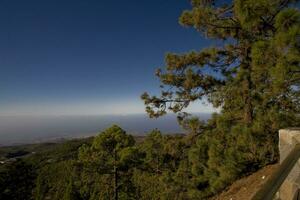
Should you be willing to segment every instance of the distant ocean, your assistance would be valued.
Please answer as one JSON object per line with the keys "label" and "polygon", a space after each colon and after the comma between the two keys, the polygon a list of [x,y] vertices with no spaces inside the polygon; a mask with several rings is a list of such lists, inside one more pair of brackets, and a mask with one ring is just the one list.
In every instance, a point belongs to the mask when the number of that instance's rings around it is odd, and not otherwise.
{"label": "distant ocean", "polygon": [[[165,116],[157,119],[151,119],[145,114],[132,114],[130,115],[114,115],[92,116],[0,116],[0,146],[8,145],[32,143],[63,139],[64,138],[69,138],[86,137],[94,135],[109,127],[113,124],[117,124],[129,133],[135,135],[144,135],[148,132],[156,128],[160,129],[163,133],[182,133],[183,131],[177,124],[176,116],[171,114]],[[194,114],[207,121],[211,114]]]}

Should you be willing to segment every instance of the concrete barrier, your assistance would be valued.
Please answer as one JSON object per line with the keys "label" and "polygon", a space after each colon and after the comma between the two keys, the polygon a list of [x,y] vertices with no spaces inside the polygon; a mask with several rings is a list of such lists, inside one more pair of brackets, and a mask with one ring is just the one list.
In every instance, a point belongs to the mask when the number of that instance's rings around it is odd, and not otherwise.
{"label": "concrete barrier", "polygon": [[[279,190],[278,195],[279,199],[284,200],[295,200],[300,199],[299,188],[300,190],[300,161],[298,160],[281,186]],[[292,151],[296,144],[300,144],[300,128],[288,128],[290,129],[285,129],[279,130],[279,142],[280,160],[280,164],[283,164],[282,163],[289,154]]]}

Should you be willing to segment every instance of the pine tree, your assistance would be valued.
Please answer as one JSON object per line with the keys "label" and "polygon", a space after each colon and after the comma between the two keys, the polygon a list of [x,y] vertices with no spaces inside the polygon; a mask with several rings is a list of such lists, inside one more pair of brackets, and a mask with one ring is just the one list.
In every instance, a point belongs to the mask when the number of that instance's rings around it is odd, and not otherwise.
{"label": "pine tree", "polygon": [[[122,129],[116,125],[114,125],[107,129],[94,138],[92,145],[90,147],[86,145],[82,146],[79,151],[79,160],[86,165],[89,171],[93,171],[103,176],[102,177],[108,176],[113,187],[113,199],[119,199],[119,196],[125,195],[126,196],[130,195],[130,194],[121,190],[127,187],[121,185],[121,180],[125,182],[126,173],[130,167],[130,165],[133,165],[138,162],[138,154],[137,150],[133,147],[135,143],[134,138],[130,135],[126,134],[126,132]],[[103,196],[99,199],[106,199]],[[103,191],[104,194],[108,191]],[[93,196],[97,196],[94,193]],[[122,192],[122,194],[118,193]]]}
{"label": "pine tree", "polygon": [[[229,2],[209,0],[191,0],[192,9],[183,12],[179,19],[179,23],[186,27],[193,27],[208,39],[219,40],[221,45],[181,54],[168,53],[165,58],[166,65],[164,69],[158,69],[156,73],[161,82],[161,95],[154,97],[145,92],[141,97],[145,104],[146,110],[150,117],[160,117],[169,111],[177,113],[180,124],[191,133],[188,138],[190,148],[187,162],[177,169],[181,178],[190,173],[189,178],[190,184],[184,186],[189,199],[205,199],[219,192],[242,175],[256,170],[269,163],[277,162],[278,154],[278,129],[291,126],[300,126],[300,13],[293,0],[236,0]],[[191,102],[206,100],[221,111],[217,114],[213,114],[211,119],[205,122],[192,118],[184,112]],[[170,179],[173,185],[176,178],[172,175]]]}
{"label": "pine tree", "polygon": [[193,51],[183,54],[166,54],[166,66],[164,70],[160,69],[156,73],[162,84],[161,96],[150,96],[147,92],[142,95],[147,111],[151,117],[157,117],[166,114],[168,109],[182,116],[184,110],[191,102],[199,100],[206,99],[216,107],[221,108],[221,112],[232,121],[252,125],[256,119],[263,118],[265,123],[271,125],[267,128],[274,130],[284,126],[300,123],[297,114],[300,110],[300,92],[299,88],[300,80],[299,50],[300,18],[299,10],[292,7],[293,0],[236,0],[227,4],[222,1],[206,0],[192,0],[192,9],[183,12],[179,20],[180,24],[187,27],[193,27],[208,39],[223,40],[223,46],[210,47],[197,51]]}
{"label": "pine tree", "polygon": [[164,138],[162,134],[159,130],[155,129],[156,130],[151,131],[147,136],[141,147],[141,151],[144,152],[145,156],[144,162],[147,166],[147,170],[149,171],[153,171],[154,173],[159,174],[162,172],[162,168],[164,156],[164,152],[163,148],[164,142]]}

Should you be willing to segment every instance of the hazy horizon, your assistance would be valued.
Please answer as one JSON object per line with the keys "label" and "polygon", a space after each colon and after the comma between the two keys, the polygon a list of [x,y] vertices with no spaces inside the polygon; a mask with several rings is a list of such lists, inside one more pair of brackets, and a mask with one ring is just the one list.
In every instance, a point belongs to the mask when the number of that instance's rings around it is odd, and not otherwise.
{"label": "hazy horizon", "polygon": [[[176,115],[170,114],[157,119],[151,119],[145,114],[129,114],[125,115],[76,115],[78,116],[70,115],[63,115],[25,116],[0,116],[0,145],[7,145],[31,143],[42,142],[64,138],[74,138],[95,135],[113,124],[116,124],[120,126],[130,134],[139,135],[143,135],[152,130],[157,128],[164,133],[183,133],[183,130],[179,126],[176,120]],[[201,119],[206,120],[210,117],[211,113],[196,113],[195,115],[200,117]]]}
{"label": "hazy horizon", "polygon": [[[166,53],[171,51],[177,53],[193,50],[199,51],[205,46],[222,44],[223,41],[207,40],[196,31],[179,26],[178,18],[183,10],[192,7],[188,1],[179,1],[175,3],[171,0],[159,1],[120,1],[117,7],[115,2],[107,0],[99,1],[83,1],[75,0],[71,3],[67,1],[38,1],[34,0],[22,1],[0,1],[0,22],[2,29],[0,33],[0,69],[0,144],[37,141],[57,137],[66,137],[97,132],[112,123],[117,122],[125,129],[132,132],[145,132],[158,127],[164,131],[176,131],[180,130],[173,115],[153,120],[143,117],[135,119],[134,115],[145,116],[145,107],[140,95],[146,91],[154,95],[160,94],[159,81],[155,75],[155,70],[159,67],[164,66],[164,57]],[[190,105],[186,112],[207,113],[218,111],[209,104],[204,104],[197,102]]]}

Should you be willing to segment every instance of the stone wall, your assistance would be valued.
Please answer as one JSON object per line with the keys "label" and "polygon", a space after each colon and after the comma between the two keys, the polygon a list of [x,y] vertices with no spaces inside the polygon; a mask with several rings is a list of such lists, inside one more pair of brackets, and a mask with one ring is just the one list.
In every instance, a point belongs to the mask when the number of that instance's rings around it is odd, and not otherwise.
{"label": "stone wall", "polygon": [[[298,196],[298,192],[300,187],[300,162],[298,159],[298,161],[293,168],[283,183],[279,190],[279,198],[282,200],[295,200],[300,199]],[[289,154],[296,144],[300,144],[300,128],[292,128],[288,129],[283,129],[279,131],[279,144],[280,158],[280,162],[281,164],[288,154]]]}

